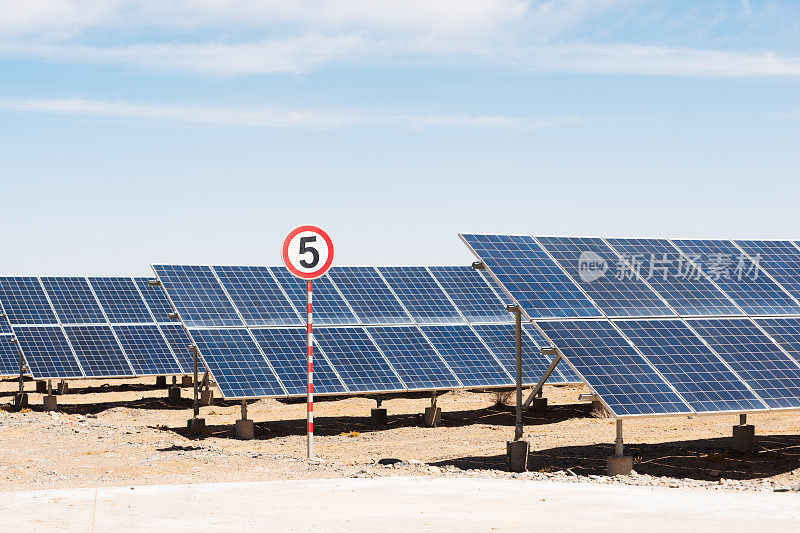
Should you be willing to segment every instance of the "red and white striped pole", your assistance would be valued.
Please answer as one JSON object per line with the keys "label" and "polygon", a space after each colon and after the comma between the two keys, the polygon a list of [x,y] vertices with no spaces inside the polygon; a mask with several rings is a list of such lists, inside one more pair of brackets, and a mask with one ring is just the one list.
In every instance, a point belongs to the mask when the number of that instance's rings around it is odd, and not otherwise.
{"label": "red and white striped pole", "polygon": [[308,459],[313,459],[314,454],[313,449],[313,338],[312,315],[312,281],[308,279],[307,284],[307,455]]}

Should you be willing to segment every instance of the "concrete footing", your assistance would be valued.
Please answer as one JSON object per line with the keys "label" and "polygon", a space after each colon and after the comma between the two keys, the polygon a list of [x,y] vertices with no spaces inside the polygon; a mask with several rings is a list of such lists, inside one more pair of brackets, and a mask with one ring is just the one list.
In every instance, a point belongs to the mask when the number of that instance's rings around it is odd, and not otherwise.
{"label": "concrete footing", "polygon": [[527,469],[527,462],[530,449],[530,443],[525,440],[519,440],[515,441],[507,441],[507,461],[509,472],[525,472]]}
{"label": "concrete footing", "polygon": [[181,381],[181,387],[187,388],[189,387],[193,387],[193,380],[191,376],[182,376]]}
{"label": "concrete footing", "polygon": [[14,408],[19,409],[27,408],[29,404],[28,401],[28,397],[27,393],[17,393],[14,397]]}
{"label": "concrete footing", "polygon": [[440,425],[441,421],[441,408],[437,407],[427,407],[424,412],[423,419],[423,423],[424,427],[436,427]]}
{"label": "concrete footing", "polygon": [[46,411],[57,411],[57,400],[56,396],[52,395],[47,395],[43,397],[43,406]]}
{"label": "concrete footing", "polygon": [[548,403],[547,398],[541,397],[534,397],[530,407],[532,411],[537,412],[546,412]]}
{"label": "concrete footing", "polygon": [[213,401],[213,390],[200,390],[200,405],[207,406],[212,405]]}
{"label": "concrete footing", "polygon": [[744,424],[746,425],[737,425],[733,426],[733,442],[732,448],[738,452],[749,453],[755,451],[755,430],[754,425]]}
{"label": "concrete footing", "polygon": [[238,419],[235,424],[236,438],[243,440],[250,440],[254,438],[254,424],[253,420],[247,419]]}
{"label": "concrete footing", "polygon": [[57,385],[57,394],[59,395],[63,395],[68,394],[69,390],[68,382],[65,381],[61,382]]}
{"label": "concrete footing", "polygon": [[36,383],[36,393],[46,394],[47,392],[47,382],[44,380],[38,380],[34,383]]}
{"label": "concrete footing", "polygon": [[201,418],[192,418],[187,421],[187,428],[190,435],[201,435],[204,431],[206,426],[205,423],[205,419]]}
{"label": "concrete footing", "polygon": [[374,426],[383,426],[387,424],[388,418],[387,410],[384,408],[373,408],[371,411],[370,423]]}
{"label": "concrete footing", "polygon": [[156,379],[155,386],[158,388],[166,388],[167,386],[167,380],[166,376],[157,376]]}
{"label": "concrete footing", "polygon": [[603,412],[605,412],[605,408],[603,404],[598,400],[592,400],[591,405],[592,411]]}
{"label": "concrete footing", "polygon": [[173,386],[168,389],[168,400],[171,402],[177,402],[181,400],[181,390],[178,386]]}
{"label": "concrete footing", "polygon": [[607,458],[607,472],[609,476],[624,475],[629,475],[633,469],[632,458],[631,456],[611,456]]}

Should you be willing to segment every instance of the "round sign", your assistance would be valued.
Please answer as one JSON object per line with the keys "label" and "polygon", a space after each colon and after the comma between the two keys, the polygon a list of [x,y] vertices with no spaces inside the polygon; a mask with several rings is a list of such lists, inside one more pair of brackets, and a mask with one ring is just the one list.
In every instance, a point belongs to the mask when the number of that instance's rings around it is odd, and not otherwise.
{"label": "round sign", "polygon": [[334,250],[332,241],[327,233],[318,227],[311,225],[303,225],[292,230],[284,240],[282,248],[282,257],[285,267],[295,276],[307,280],[319,278],[327,272],[333,262]]}

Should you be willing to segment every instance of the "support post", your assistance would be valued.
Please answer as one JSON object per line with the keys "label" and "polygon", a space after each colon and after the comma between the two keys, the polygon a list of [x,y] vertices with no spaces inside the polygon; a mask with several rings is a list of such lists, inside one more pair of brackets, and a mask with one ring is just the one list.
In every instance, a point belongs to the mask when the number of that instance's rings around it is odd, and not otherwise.
{"label": "support post", "polygon": [[739,425],[733,426],[733,449],[742,453],[751,453],[755,451],[755,430],[754,425],[747,424],[747,415],[743,413],[740,414]]}
{"label": "support post", "polygon": [[254,421],[247,418],[247,402],[244,398],[241,402],[241,419],[236,421],[235,428],[237,438],[244,440],[250,440],[254,438]]}
{"label": "support post", "polygon": [[629,475],[632,470],[632,457],[624,455],[623,430],[623,419],[616,419],[616,434],[614,451],[614,455],[607,458],[607,468],[609,476],[624,475]]}
{"label": "support post", "polygon": [[193,363],[193,417],[187,421],[187,428],[192,435],[201,435],[205,427],[205,420],[199,417],[198,381],[198,357],[199,351],[195,345],[192,345]]}
{"label": "support post", "polygon": [[[24,358],[21,350],[18,347],[19,357],[19,381],[18,392],[15,396],[14,401],[14,405],[17,409],[28,408],[28,396],[24,390]],[[16,339],[14,339],[14,343],[16,344]]]}
{"label": "support post", "polygon": [[314,456],[313,443],[313,336],[312,313],[312,292],[313,284],[312,280],[307,280],[306,284],[307,290],[307,458],[312,460]]}
{"label": "support post", "polygon": [[441,422],[441,408],[437,407],[437,393],[434,391],[431,396],[431,406],[425,409],[423,419],[423,425],[426,427],[437,427]]}
{"label": "support post", "polygon": [[45,411],[53,411],[57,410],[57,401],[56,396],[53,395],[52,380],[47,379],[47,395],[43,399],[43,403]]}
{"label": "support post", "polygon": [[522,325],[521,310],[518,305],[509,305],[506,309],[515,314],[516,359],[516,412],[514,440],[507,442],[507,457],[509,470],[513,472],[523,472],[527,470],[527,463],[530,447],[529,442],[523,439],[523,409],[522,386]]}
{"label": "support post", "polygon": [[388,418],[388,414],[386,409],[381,407],[382,403],[382,398],[379,396],[375,398],[376,402],[376,408],[371,409],[370,423],[374,426],[383,426],[387,424]]}

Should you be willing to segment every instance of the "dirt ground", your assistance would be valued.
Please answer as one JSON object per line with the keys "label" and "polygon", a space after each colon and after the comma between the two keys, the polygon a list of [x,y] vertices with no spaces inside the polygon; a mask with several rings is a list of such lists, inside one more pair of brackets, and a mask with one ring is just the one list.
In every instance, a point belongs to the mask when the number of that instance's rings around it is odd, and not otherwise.
{"label": "dirt ground", "polygon": [[[256,440],[236,440],[233,423],[240,415],[240,403],[219,402],[200,409],[208,427],[204,437],[190,438],[184,428],[191,413],[191,389],[184,388],[181,403],[169,403],[166,389],[154,387],[155,378],[134,380],[70,381],[70,393],[58,397],[58,413],[43,412],[42,395],[33,393],[34,383],[25,382],[32,409],[14,413],[10,406],[18,383],[6,379],[0,386],[0,482],[1,491],[53,488],[346,477],[369,477],[383,475],[505,475],[505,444],[513,435],[513,408],[499,403],[497,393],[452,392],[440,397],[437,404],[444,410],[440,428],[421,428],[422,412],[429,403],[428,398],[384,400],[390,416],[386,427],[371,427],[369,416],[375,401],[363,397],[315,403],[315,451],[321,462],[305,462],[305,404],[263,400],[249,403],[248,414],[256,423]],[[738,415],[641,419],[625,421],[626,454],[634,456],[635,472],[659,484],[700,482],[731,483],[738,489],[784,487],[800,482],[800,421],[796,412],[749,415],[748,422],[756,425],[757,452],[747,455],[729,451],[731,426],[738,423]],[[526,413],[526,436],[531,442],[530,471],[574,475],[589,480],[603,479],[606,457],[612,453],[615,428],[613,420],[592,412],[590,403],[578,401],[578,394],[587,390],[579,386],[545,386],[544,393],[550,405],[546,413]]]}

